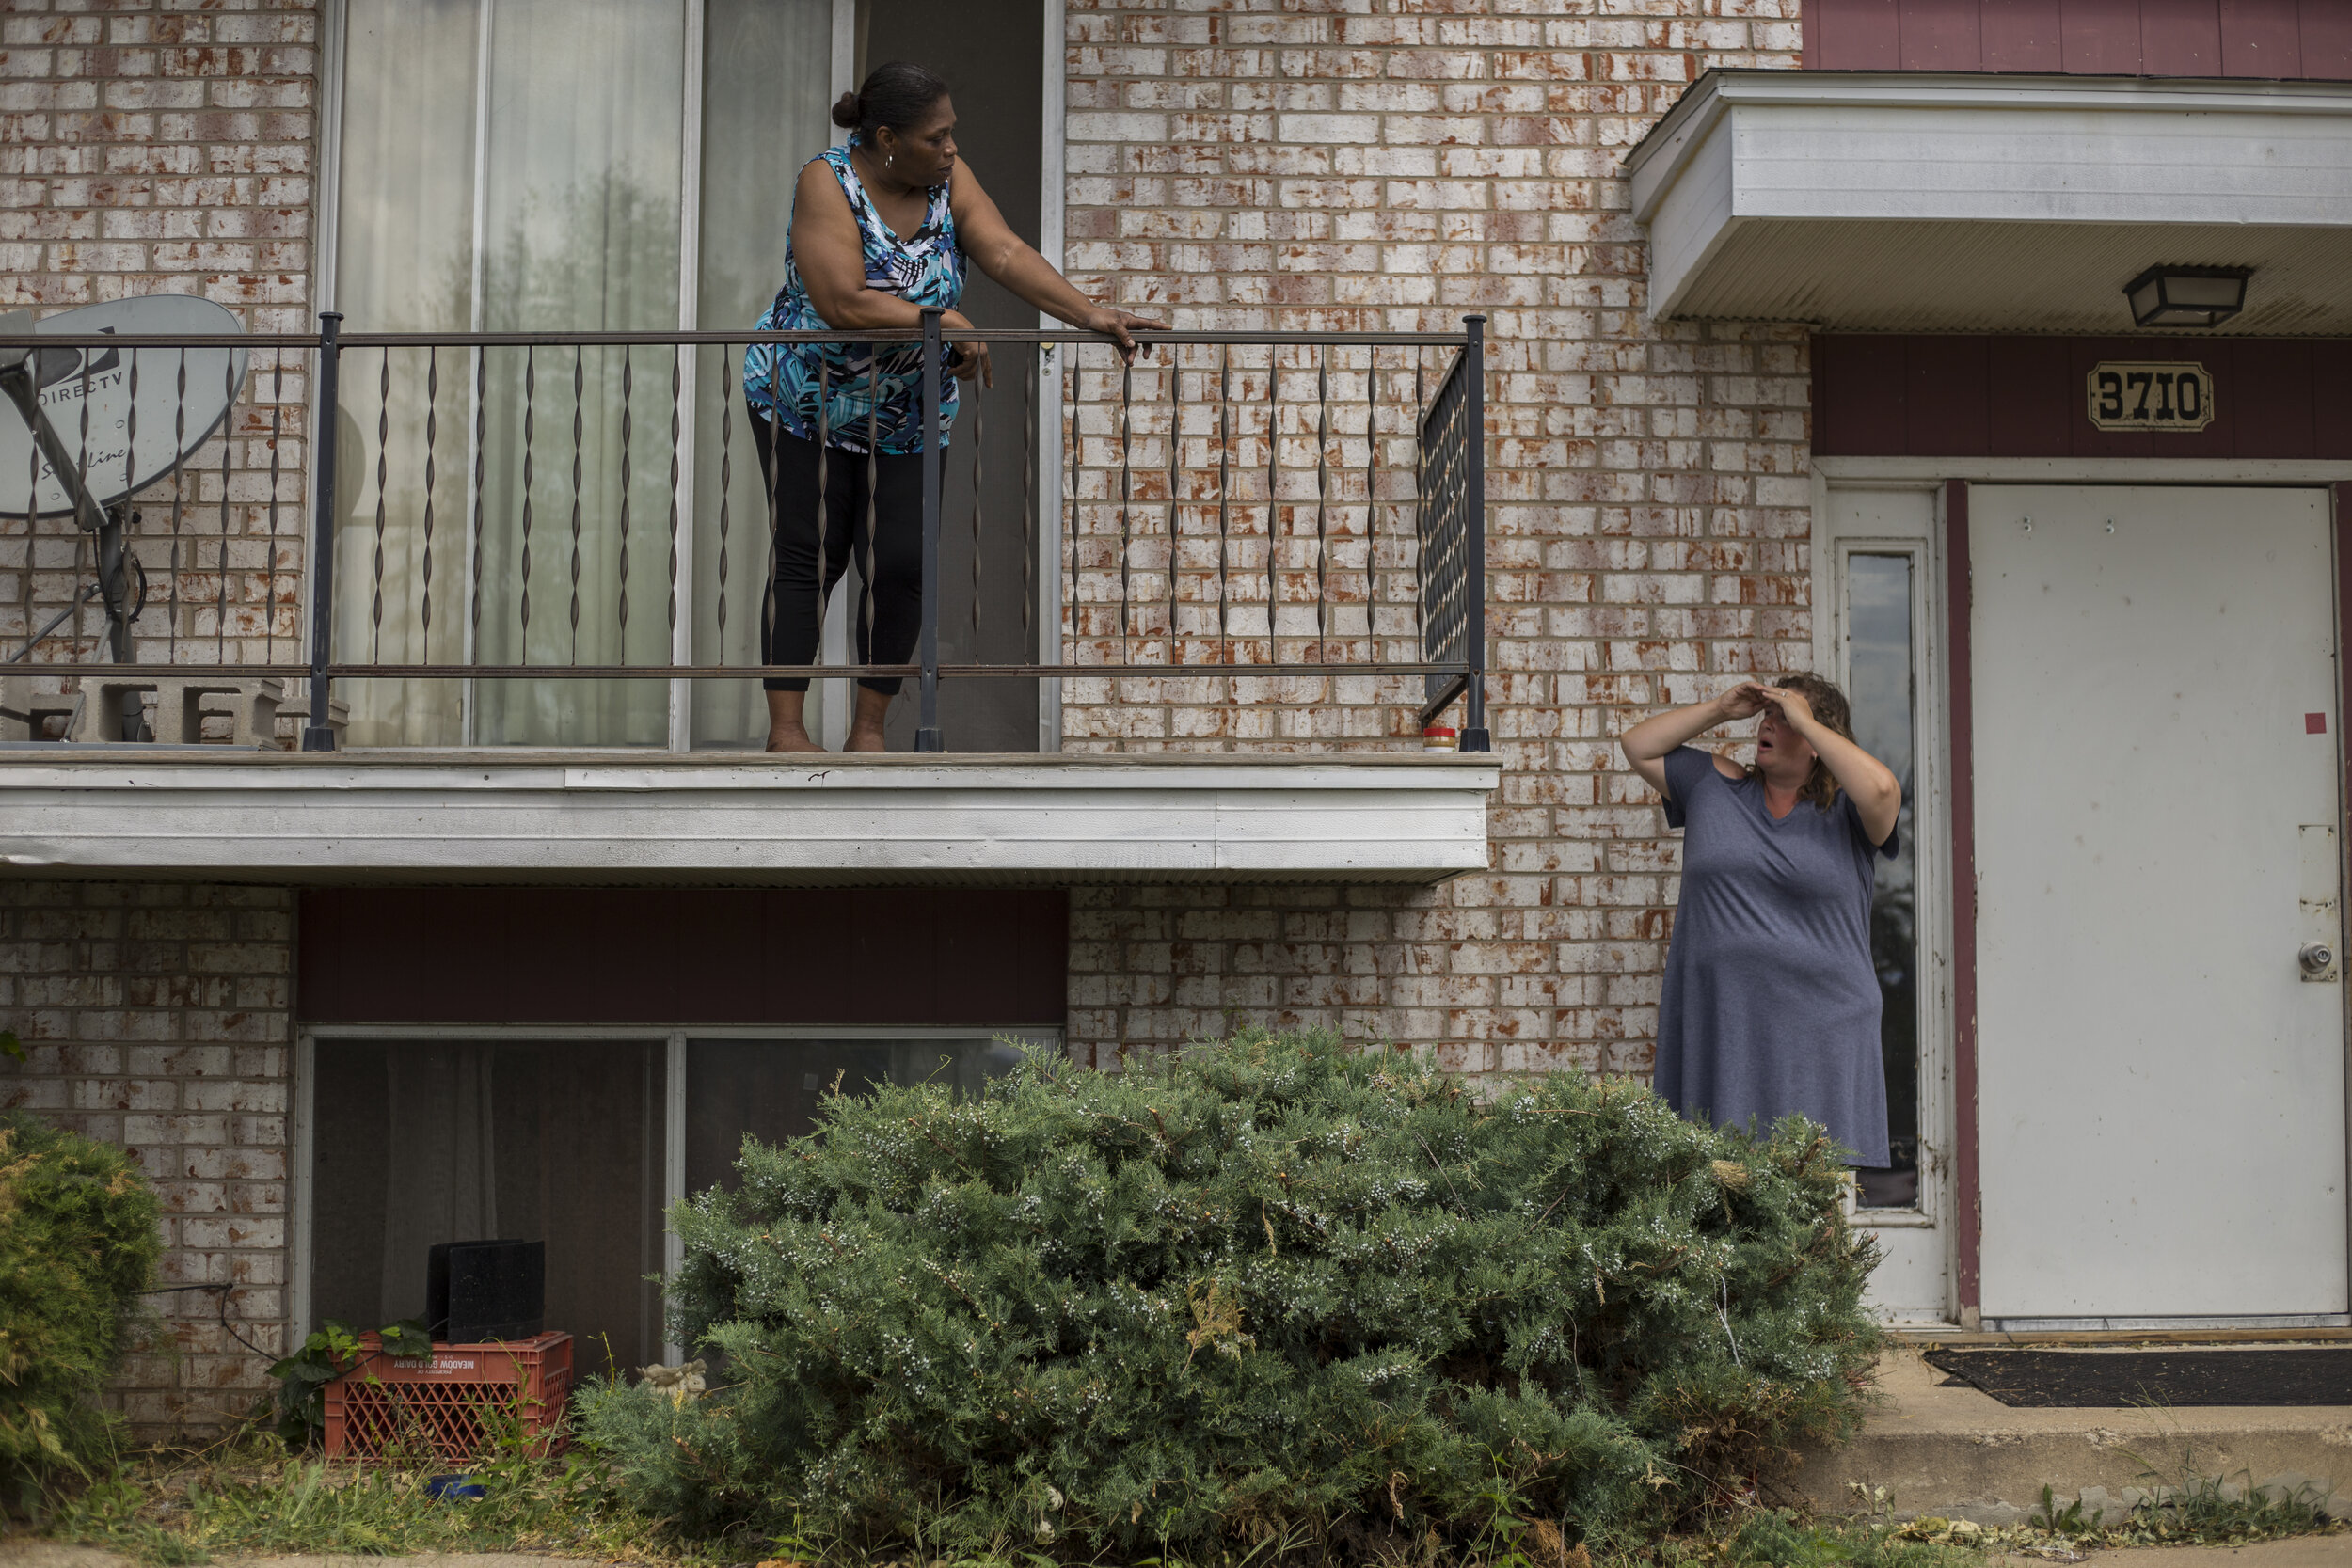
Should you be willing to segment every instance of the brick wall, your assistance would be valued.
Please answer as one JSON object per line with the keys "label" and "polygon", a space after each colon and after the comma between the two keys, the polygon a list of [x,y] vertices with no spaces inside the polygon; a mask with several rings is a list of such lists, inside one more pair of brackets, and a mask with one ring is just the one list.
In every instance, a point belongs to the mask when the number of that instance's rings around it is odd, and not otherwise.
{"label": "brick wall", "polygon": [[[157,1295],[161,1328],[125,1366],[112,1396],[144,1435],[244,1414],[267,1386],[260,1354],[283,1354],[293,900],[290,889],[0,879],[0,1016],[25,1045],[24,1064],[0,1059],[0,1106],[30,1108],[56,1123],[130,1148],[154,1184],[165,1211],[160,1284],[224,1287]],[[241,1345],[221,1321],[225,1314],[251,1346]]]}
{"label": "brick wall", "polygon": [[[0,307],[39,312],[161,292],[198,294],[230,307],[253,332],[310,331],[317,18],[309,0],[9,0],[0,20]],[[149,574],[149,608],[136,625],[143,642],[179,641],[181,659],[259,662],[297,657],[307,365],[257,353],[229,428],[194,455],[180,484],[178,519],[164,487],[144,494],[133,548]],[[0,518],[0,639],[13,647],[61,607],[90,570],[81,540],[56,519],[43,526],[36,547],[23,516]],[[87,657],[103,626],[92,604],[43,653]]]}
{"label": "brick wall", "polygon": [[[1505,778],[1490,817],[1492,872],[1418,893],[1119,888],[1081,894],[1073,911],[1073,1046],[1090,1058],[1257,1018],[1434,1045],[1469,1071],[1554,1065],[1646,1072],[1677,853],[1646,789],[1619,766],[1611,737],[1649,706],[1695,700],[1747,673],[1802,668],[1809,659],[1806,347],[1802,330],[1653,325],[1643,317],[1646,260],[1620,160],[1688,84],[1711,66],[1796,66],[1796,0],[1448,0],[1441,5],[1072,2],[1069,17],[1068,263],[1080,285],[1185,327],[1435,330],[1488,313],[1490,725]],[[1319,681],[1266,691],[1107,680],[1067,688],[1064,743],[1071,750],[1338,749],[1410,744],[1401,694]],[[1080,411],[1079,560],[1119,528],[1108,384]],[[1163,457],[1145,384],[1144,482]]]}
{"label": "brick wall", "polygon": [[[1136,5],[1073,0],[1069,17],[1069,262],[1082,286],[1184,326],[1440,329],[1488,313],[1490,721],[1505,778],[1491,814],[1492,867],[1437,888],[1102,888],[1073,895],[1070,991],[1073,1054],[1097,1062],[1259,1020],[1419,1044],[1470,1072],[1560,1066],[1645,1072],[1676,855],[1645,789],[1616,767],[1611,736],[1640,711],[1806,659],[1806,370],[1801,331],[1653,326],[1642,317],[1645,257],[1620,170],[1621,155],[1708,65],[1795,65],[1797,0],[1179,0]],[[12,0],[0,19],[0,302],[49,309],[164,289],[205,293],[266,332],[309,326],[316,18],[309,5],[152,0],[81,8]],[[132,1147],[167,1194],[167,1283],[221,1284],[241,1333],[273,1354],[282,1335],[291,899],[280,890],[0,881],[0,1011],[28,1042],[30,1060],[0,1080],[6,1098]],[[142,618],[143,636],[218,639],[228,658],[284,657],[297,629],[304,367],[259,364],[233,429],[193,464],[186,500],[225,511],[230,547],[174,549],[151,508],[141,549],[167,613]],[[1067,688],[1070,750],[1324,750],[1410,744],[1407,686],[1332,680],[1102,681]],[[129,1368],[120,1397],[145,1431],[243,1410],[261,1389],[260,1362],[223,1331],[212,1294],[164,1297],[167,1335]],[[1118,530],[1114,377],[1086,388],[1071,569],[1073,657],[1101,657]],[[1392,492],[1335,496],[1335,528],[1355,554],[1363,647],[1393,635],[1398,575],[1383,577],[1371,535],[1409,526]],[[0,637],[17,638],[71,592],[71,558],[31,556],[22,519],[0,518]],[[1165,505],[1164,372],[1147,367],[1135,389],[1132,497]],[[1360,363],[1338,362],[1334,435],[1365,452]],[[1382,434],[1401,434],[1413,372],[1403,358],[1381,366]],[[1307,434],[1314,370],[1285,369],[1285,439]],[[1311,494],[1312,464],[1286,456],[1285,500]],[[1179,582],[1180,628],[1199,625],[1199,576]],[[1192,359],[1186,399],[1201,403],[1210,362]],[[1199,474],[1177,484],[1200,528]]]}

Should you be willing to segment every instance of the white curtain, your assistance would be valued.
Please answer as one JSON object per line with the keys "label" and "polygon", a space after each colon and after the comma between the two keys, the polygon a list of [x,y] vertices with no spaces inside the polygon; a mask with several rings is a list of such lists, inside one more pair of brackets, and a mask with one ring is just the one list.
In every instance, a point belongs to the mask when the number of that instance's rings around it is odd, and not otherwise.
{"label": "white curtain", "polygon": [[[335,299],[353,331],[467,330],[473,319],[473,179],[480,0],[351,0],[347,42]],[[427,380],[412,355],[344,354],[337,434],[336,652],[342,659],[389,663],[461,663],[466,654],[468,463],[471,377],[468,355],[441,356],[435,365],[433,528],[427,577],[424,470]],[[351,702],[354,744],[453,745],[463,739],[462,684],[455,681],[341,683],[337,693]],[[388,367],[395,378],[387,398],[382,380]]]}
{"label": "white curtain", "polygon": [[[674,329],[678,325],[686,0],[351,0],[336,301],[350,329]],[[344,356],[338,468],[338,653],[347,660],[613,665],[670,660],[670,351],[495,349],[477,356],[399,351],[389,358],[362,350]],[[480,743],[663,744],[668,689],[660,680],[478,682],[470,739]],[[456,681],[352,683],[354,743],[453,743],[464,738]],[[436,377],[431,595],[424,572],[427,375]],[[482,434],[479,473],[469,468],[477,420]]]}
{"label": "white curtain", "polygon": [[[781,281],[793,175],[827,145],[833,0],[349,0],[335,296],[348,331],[666,329],[678,325],[687,8],[704,7],[700,259],[693,301],[700,325],[749,328]],[[337,441],[336,655],[358,663],[668,664],[674,613],[690,626],[702,662],[755,660],[768,546],[764,503],[727,354],[499,349],[484,352],[348,351],[342,358]],[[461,679],[346,681],[355,745],[664,744],[668,689],[660,680],[477,682],[470,725]],[[755,745],[766,721],[756,682],[694,683],[694,735],[700,744]],[[692,602],[672,602],[672,379],[677,372],[694,410],[693,514],[675,518],[676,557],[693,572]],[[729,484],[720,484],[723,419],[733,420]]]}
{"label": "white curtain", "polygon": [[[492,0],[483,303],[485,330],[665,329],[678,325],[685,17],[678,0]],[[668,663],[669,354],[666,350],[492,351],[487,490],[503,500],[485,518],[485,597],[476,650],[482,663]],[[663,745],[668,740],[666,681],[546,681],[482,682],[475,740],[487,743]],[[630,373],[628,483],[623,486],[624,368]]]}
{"label": "white curtain", "polygon": [[424,1307],[424,1263],[431,1246],[444,1241],[498,1238],[493,1045],[422,1043],[386,1052],[387,1148],[394,1158],[383,1215],[382,1323],[421,1315]]}

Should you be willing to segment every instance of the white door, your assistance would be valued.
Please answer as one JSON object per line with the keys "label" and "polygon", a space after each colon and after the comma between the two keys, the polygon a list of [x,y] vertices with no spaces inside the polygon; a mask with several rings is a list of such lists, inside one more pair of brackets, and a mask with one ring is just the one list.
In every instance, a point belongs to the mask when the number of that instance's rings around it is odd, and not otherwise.
{"label": "white door", "polygon": [[2343,995],[2335,977],[2306,979],[2297,954],[2310,942],[2342,952],[2337,905],[2340,746],[2330,538],[2325,493],[2310,490],[1975,486],[1970,503],[1982,1314],[1989,1320],[2296,1319],[2344,1314],[2347,1305]]}

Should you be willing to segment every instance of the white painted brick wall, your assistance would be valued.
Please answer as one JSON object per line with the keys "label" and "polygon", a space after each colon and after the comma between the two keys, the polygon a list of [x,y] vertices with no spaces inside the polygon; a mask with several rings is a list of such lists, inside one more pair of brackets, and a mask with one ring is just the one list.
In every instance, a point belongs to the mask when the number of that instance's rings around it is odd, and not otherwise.
{"label": "white painted brick wall", "polygon": [[[1086,888],[1073,896],[1070,1027],[1074,1055],[1096,1062],[1259,1021],[1410,1043],[1472,1073],[1563,1067],[1645,1073],[1677,858],[1646,790],[1618,767],[1612,738],[1638,712],[1806,659],[1807,377],[1801,331],[1654,326],[1643,318],[1643,236],[1629,217],[1622,155],[1708,66],[1797,64],[1796,0],[1073,0],[1068,16],[1068,254],[1083,287],[1186,326],[1449,329],[1470,310],[1488,313],[1490,721],[1503,769],[1487,872],[1430,888]],[[11,0],[0,17],[0,303],[48,309],[159,290],[195,290],[234,306],[256,330],[307,330],[314,218],[316,14],[297,0]],[[0,1094],[131,1146],[166,1190],[171,1281],[224,1284],[242,1332],[275,1353],[282,1331],[291,895],[281,891],[0,881],[0,1014],[33,1048]],[[1383,750],[1409,744],[1408,683],[1331,678],[1136,680],[1103,674],[1066,687],[1070,750]],[[227,447],[237,517],[226,638],[247,659],[282,650],[297,626],[302,367],[289,366],[276,446],[264,405],[249,405]],[[222,1332],[210,1295],[167,1298],[168,1338],[128,1369],[121,1398],[147,1430],[240,1412],[261,1389],[260,1362]],[[1105,379],[1088,388],[1073,557],[1073,657],[1104,638],[1117,530]],[[70,561],[32,572],[22,520],[0,519],[0,639],[70,589]],[[1165,458],[1145,380],[1136,459]],[[219,442],[198,462],[199,499],[219,498]],[[281,540],[268,537],[271,459],[277,461]],[[208,603],[220,579],[195,570],[183,597]]]}
{"label": "white painted brick wall", "polygon": [[[1612,737],[1642,711],[1807,661],[1807,379],[1801,330],[1661,327],[1644,320],[1644,236],[1629,217],[1623,152],[1709,66],[1797,66],[1796,0],[1455,0],[1441,6],[1299,0],[1073,0],[1069,14],[1069,261],[1082,286],[1187,327],[1453,330],[1470,310],[1488,313],[1490,727],[1506,773],[1490,816],[1492,873],[1427,891],[1127,889],[1081,892],[1074,915],[1072,1040],[1089,1060],[1255,1020],[1424,1044],[1467,1071],[1511,1071],[1555,1064],[1646,1073],[1676,860],[1647,790],[1619,766]],[[1413,744],[1400,693],[1307,680],[1260,693],[1103,678],[1067,688],[1064,743],[1070,750],[1383,750]],[[1108,529],[1105,473],[1080,474],[1081,537]],[[1337,942],[1295,936],[1356,920]]]}
{"label": "white painted brick wall", "polygon": [[[310,332],[317,18],[310,0],[9,0],[0,17],[0,309],[55,309],[151,293],[195,293],[230,307],[256,332]],[[133,548],[149,572],[149,606],[135,628],[150,658],[177,632],[181,657],[232,662],[297,661],[308,365],[257,353],[231,423],[192,456],[182,487],[181,542],[172,542],[169,499],[158,487],[144,494]],[[0,517],[0,640],[11,651],[70,599],[91,567],[52,520],[33,551],[24,517]],[[103,610],[93,603],[43,647],[43,657],[90,657],[103,632]]]}
{"label": "white painted brick wall", "polygon": [[128,1148],[153,1184],[163,1205],[161,1286],[221,1286],[221,1291],[178,1291],[153,1297],[160,1330],[128,1360],[111,1396],[144,1436],[243,1416],[267,1389],[263,1356],[284,1354],[294,895],[290,889],[0,879],[0,1019],[25,1045],[24,1064],[0,1060],[0,1102]]}

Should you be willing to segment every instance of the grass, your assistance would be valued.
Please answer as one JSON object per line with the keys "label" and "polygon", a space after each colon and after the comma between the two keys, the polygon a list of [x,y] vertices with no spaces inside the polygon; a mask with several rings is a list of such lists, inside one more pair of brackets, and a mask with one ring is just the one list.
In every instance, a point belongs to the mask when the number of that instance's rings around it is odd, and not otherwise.
{"label": "grass", "polygon": [[[374,1556],[427,1551],[534,1550],[612,1558],[628,1556],[648,1533],[645,1522],[612,1508],[592,1468],[579,1460],[480,1464],[467,1472],[485,1486],[485,1497],[476,1501],[440,1501],[428,1495],[427,1481],[448,1467],[351,1464],[289,1456],[270,1438],[194,1453],[153,1453],[139,1457],[76,1496],[61,1499],[47,1520],[47,1533],[163,1565],[208,1562],[215,1554],[303,1553]],[[694,1553],[664,1552],[664,1560],[692,1560]]]}
{"label": "grass", "polygon": [[[516,1550],[679,1568],[881,1568],[840,1543],[737,1538],[689,1542],[619,1502],[599,1464],[579,1450],[540,1458],[518,1429],[501,1433],[491,1457],[465,1468],[486,1491],[478,1501],[440,1501],[428,1495],[427,1481],[453,1467],[438,1463],[357,1464],[292,1454],[258,1430],[204,1449],[145,1452],[73,1495],[55,1498],[42,1522],[46,1535],[104,1547],[164,1568],[207,1562],[217,1555],[299,1553],[365,1556]],[[1465,1549],[1387,1539],[1282,1540],[1210,1563],[1149,1558],[1132,1568],[1309,1568],[1348,1559],[1383,1568],[1984,1568],[1999,1555],[2079,1562],[2086,1548],[2194,1544],[2230,1545],[2340,1529],[2312,1487],[2286,1498],[2185,1472],[2169,1484],[2152,1471],[2146,1496],[2121,1518],[2086,1518],[2078,1503],[2060,1509],[2045,1487],[2039,1511],[2021,1525],[1994,1529],[1936,1517],[1898,1521],[1885,1492],[1855,1490],[1862,1513],[1847,1518],[1807,1517],[1793,1511],[1754,1508],[1724,1513],[1702,1533],[1568,1544],[1553,1526],[1498,1514],[1497,1526]],[[956,1547],[916,1541],[893,1568],[1058,1568],[1025,1542]]]}

